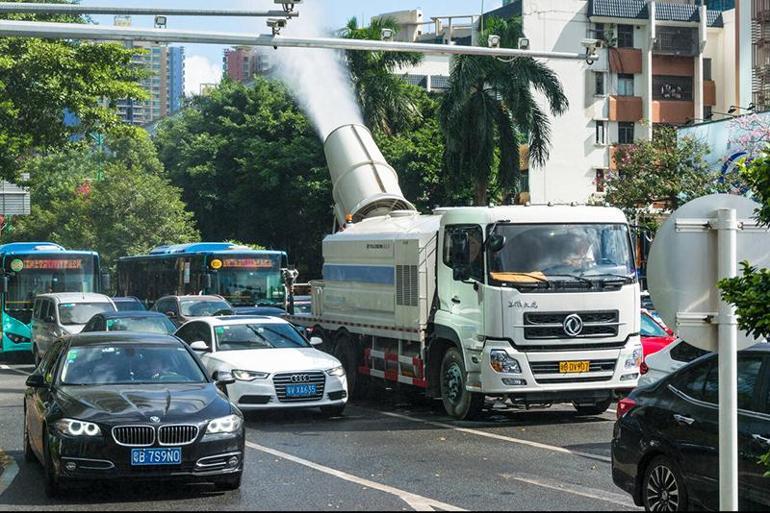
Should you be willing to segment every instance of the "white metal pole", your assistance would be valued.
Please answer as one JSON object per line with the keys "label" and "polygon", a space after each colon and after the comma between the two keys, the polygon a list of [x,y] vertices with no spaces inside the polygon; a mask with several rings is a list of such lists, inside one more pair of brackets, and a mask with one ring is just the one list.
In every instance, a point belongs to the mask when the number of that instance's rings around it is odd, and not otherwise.
{"label": "white metal pole", "polygon": [[33,37],[51,39],[144,41],[174,43],[190,43],[278,47],[324,48],[328,49],[396,52],[411,52],[435,55],[471,55],[495,57],[522,57],[585,60],[585,54],[561,52],[537,51],[503,48],[492,48],[476,46],[447,45],[320,37],[293,37],[234,33],[105,26],[89,24],[79,24],[0,20],[0,37]]}
{"label": "white metal pole", "polygon": [[[738,331],[735,307],[721,299],[719,307],[719,351],[718,355],[719,367],[719,463],[720,511],[738,511],[738,424],[737,401],[737,347]],[[718,209],[718,275],[720,279],[737,277],[737,239],[738,231],[737,214],[735,209]]]}
{"label": "white metal pole", "polygon": [[299,15],[297,11],[288,12],[281,10],[260,11],[216,9],[218,10],[150,7],[127,7],[91,6],[76,4],[19,3],[13,2],[0,2],[0,13],[54,14],[127,15],[205,16],[226,17],[295,17]]}

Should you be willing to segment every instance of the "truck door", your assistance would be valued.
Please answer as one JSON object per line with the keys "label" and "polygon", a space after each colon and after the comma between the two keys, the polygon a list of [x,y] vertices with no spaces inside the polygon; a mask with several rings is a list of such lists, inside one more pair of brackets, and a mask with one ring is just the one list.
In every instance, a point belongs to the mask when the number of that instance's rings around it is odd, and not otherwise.
{"label": "truck door", "polygon": [[452,225],[445,228],[443,259],[445,264],[451,269],[458,269],[458,259],[465,268],[464,272],[453,272],[452,279],[448,285],[447,304],[448,309],[461,325],[462,331],[461,336],[465,345],[476,339],[476,335],[483,332],[481,303],[484,279],[483,234],[481,227],[477,225]]}

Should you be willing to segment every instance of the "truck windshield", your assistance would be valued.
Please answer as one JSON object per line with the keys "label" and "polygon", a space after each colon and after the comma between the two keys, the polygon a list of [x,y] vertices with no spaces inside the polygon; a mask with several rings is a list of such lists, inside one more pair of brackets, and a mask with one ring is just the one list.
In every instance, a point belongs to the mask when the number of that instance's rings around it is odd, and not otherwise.
{"label": "truck windshield", "polygon": [[628,227],[622,224],[552,224],[526,225],[498,224],[492,233],[504,236],[507,241],[500,251],[489,253],[489,268],[491,282],[510,286],[548,288],[571,282],[591,288],[595,283],[616,282],[628,283],[635,278],[635,269]]}

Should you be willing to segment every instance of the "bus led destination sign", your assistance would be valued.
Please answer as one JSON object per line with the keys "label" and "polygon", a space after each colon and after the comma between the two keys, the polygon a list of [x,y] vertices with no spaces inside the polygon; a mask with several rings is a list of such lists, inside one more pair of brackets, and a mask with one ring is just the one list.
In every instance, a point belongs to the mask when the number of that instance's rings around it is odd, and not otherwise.
{"label": "bus led destination sign", "polygon": [[265,258],[224,258],[222,261],[222,268],[236,268],[259,269],[270,269],[274,267],[274,263],[273,260]]}
{"label": "bus led destination sign", "polygon": [[23,262],[23,269],[30,270],[78,270],[83,268],[83,261],[80,259],[25,259]]}

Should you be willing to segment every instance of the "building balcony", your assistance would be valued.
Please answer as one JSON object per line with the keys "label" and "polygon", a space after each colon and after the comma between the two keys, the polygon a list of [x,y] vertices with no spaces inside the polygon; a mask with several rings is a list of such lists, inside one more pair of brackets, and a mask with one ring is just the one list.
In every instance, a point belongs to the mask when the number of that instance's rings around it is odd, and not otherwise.
{"label": "building balcony", "polygon": [[688,56],[695,56],[699,54],[698,33],[698,29],[686,27],[675,27],[659,26],[656,31],[656,39],[653,48],[653,53],[665,55]]}
{"label": "building balcony", "polygon": [[609,59],[610,71],[614,73],[633,74],[638,74],[642,73],[642,53],[641,49],[629,48],[609,48]]}
{"label": "building balcony", "polygon": [[715,106],[717,102],[716,101],[716,83],[712,80],[705,80],[703,86],[703,104],[706,106]]}
{"label": "building balcony", "polygon": [[652,61],[652,75],[670,76],[693,77],[695,73],[694,59],[689,57],[668,56],[662,55],[654,55]]}
{"label": "building balcony", "polygon": [[635,96],[610,96],[609,101],[609,120],[621,122],[635,122],[640,121],[643,117],[643,111],[642,98]]}
{"label": "building balcony", "polygon": [[676,125],[684,124],[690,119],[694,119],[694,102],[690,101],[677,101],[653,100],[653,123],[660,123]]}

